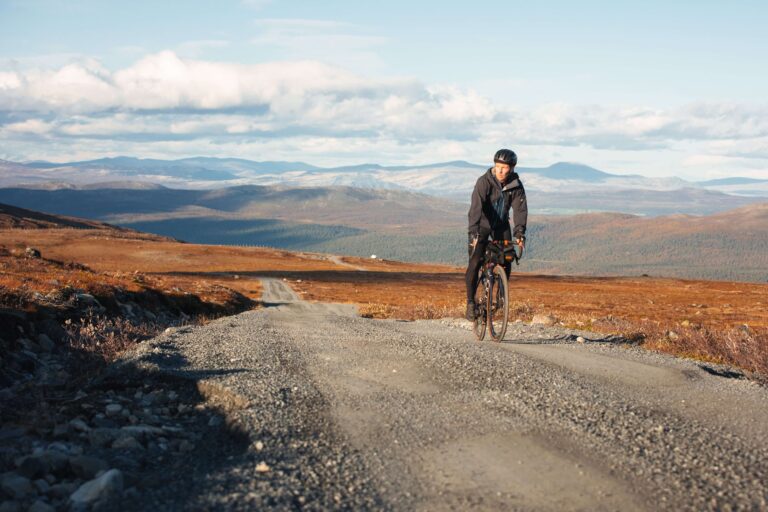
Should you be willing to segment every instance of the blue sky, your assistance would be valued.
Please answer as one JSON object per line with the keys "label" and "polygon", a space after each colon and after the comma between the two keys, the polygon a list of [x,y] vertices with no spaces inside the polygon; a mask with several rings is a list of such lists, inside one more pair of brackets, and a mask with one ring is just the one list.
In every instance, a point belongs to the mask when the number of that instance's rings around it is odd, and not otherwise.
{"label": "blue sky", "polygon": [[68,160],[121,154],[166,158],[196,155],[231,156],[267,160],[302,160],[325,166],[373,161],[386,164],[430,162],[458,159],[483,162],[500,146],[514,147],[527,165],[546,165],[561,160],[582,162],[613,172],[705,179],[734,175],[768,177],[768,73],[763,62],[768,54],[768,8],[764,2],[648,2],[629,5],[613,2],[374,2],[242,1],[200,2],[0,0],[0,158]]}

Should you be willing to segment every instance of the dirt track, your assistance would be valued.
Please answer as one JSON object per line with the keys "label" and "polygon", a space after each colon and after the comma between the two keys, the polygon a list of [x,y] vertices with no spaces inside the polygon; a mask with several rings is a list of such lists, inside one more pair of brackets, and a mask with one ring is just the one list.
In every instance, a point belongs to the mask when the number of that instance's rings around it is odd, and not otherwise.
{"label": "dirt track", "polygon": [[[281,280],[263,280],[265,310],[249,312],[185,332],[169,334],[146,343],[122,363],[199,382],[216,391],[232,432],[248,438],[246,447],[228,457],[226,464],[203,461],[183,479],[146,494],[143,507],[249,509],[254,507],[380,509],[658,510],[745,508],[768,508],[768,391],[747,380],[716,375],[719,369],[604,343],[586,333],[536,326],[512,325],[503,344],[476,343],[460,321],[378,321],[355,317],[353,306],[303,303]],[[588,339],[585,344],[574,341],[579,333]]]}

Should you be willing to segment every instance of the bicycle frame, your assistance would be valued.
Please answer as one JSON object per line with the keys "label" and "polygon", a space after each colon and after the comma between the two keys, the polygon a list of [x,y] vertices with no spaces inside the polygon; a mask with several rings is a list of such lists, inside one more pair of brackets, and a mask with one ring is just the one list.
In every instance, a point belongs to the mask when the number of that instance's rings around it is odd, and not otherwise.
{"label": "bicycle frame", "polygon": [[[513,260],[519,265],[519,260],[522,255],[522,247],[519,255],[515,247],[516,245],[507,240],[498,241],[492,240],[486,248],[481,269],[482,276],[477,284],[483,286],[483,298],[478,305],[480,309],[478,316],[475,321],[475,334],[479,341],[485,337],[486,326],[491,331],[491,335],[497,342],[502,339],[506,329],[508,314],[508,281],[505,265]],[[498,314],[499,296],[493,297],[492,294],[497,294],[498,290],[502,290],[503,298],[503,309],[502,313],[503,321],[500,331],[496,331],[493,321],[494,315]],[[497,278],[501,282],[494,287]],[[494,276],[500,271],[500,277]],[[495,267],[501,267],[498,271]]]}

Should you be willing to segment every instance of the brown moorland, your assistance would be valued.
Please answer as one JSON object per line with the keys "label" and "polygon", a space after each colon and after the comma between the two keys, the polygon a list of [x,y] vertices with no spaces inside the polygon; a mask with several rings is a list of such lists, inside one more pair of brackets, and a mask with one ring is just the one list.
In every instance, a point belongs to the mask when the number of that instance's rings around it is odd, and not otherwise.
{"label": "brown moorland", "polygon": [[[40,250],[45,257],[64,262],[78,262],[106,275],[129,275],[138,272],[159,280],[165,288],[226,287],[255,300],[259,300],[261,289],[257,276],[283,278],[306,300],[342,302],[358,304],[362,315],[377,318],[417,319],[462,316],[464,301],[463,269],[441,265],[425,265],[259,248],[188,244],[161,237],[105,227],[93,229],[0,229],[0,239],[5,247],[17,252],[31,246]],[[717,362],[735,364],[751,371],[768,374],[768,284],[652,278],[551,276],[513,273],[511,299],[513,317],[527,322],[537,313],[551,314],[565,325],[580,329],[619,333],[648,348]],[[24,279],[2,274],[0,285],[15,287]],[[44,288],[45,280],[36,280],[37,286]]]}

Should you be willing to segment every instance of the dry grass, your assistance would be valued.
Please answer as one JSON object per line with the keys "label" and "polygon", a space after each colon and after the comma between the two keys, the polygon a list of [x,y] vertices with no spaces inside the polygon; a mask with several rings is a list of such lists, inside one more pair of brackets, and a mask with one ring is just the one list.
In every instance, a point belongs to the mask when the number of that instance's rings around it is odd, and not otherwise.
{"label": "dry grass", "polygon": [[96,315],[90,309],[87,315],[74,322],[70,320],[65,321],[65,331],[67,332],[69,345],[75,349],[96,355],[104,362],[111,362],[122,352],[136,343],[152,338],[161,332],[166,326],[151,322],[134,323],[123,317],[110,317],[103,315]]}
{"label": "dry grass", "polygon": [[[465,290],[462,269],[448,266],[422,265],[361,258],[343,257],[345,264],[366,269],[365,273],[339,265],[323,255],[295,253],[280,250],[184,244],[149,236],[100,230],[51,230],[2,230],[8,248],[18,251],[29,245],[39,248],[43,255],[74,266],[66,272],[73,286],[86,286],[93,273],[75,267],[80,263],[100,274],[99,279],[110,286],[152,286],[167,293],[196,293],[208,300],[227,301],[225,290],[237,291],[257,301],[262,290],[257,276],[284,278],[305,300],[356,303],[362,315],[373,318],[424,319],[463,316]],[[510,282],[511,317],[529,322],[536,313],[552,314],[568,327],[622,335],[650,349],[717,362],[731,363],[753,372],[767,374],[768,284],[649,278],[600,278],[514,273]],[[0,275],[0,285],[12,289],[45,292],[46,280],[61,280],[53,275],[38,275],[30,268],[16,275]],[[666,334],[673,330],[677,336],[674,340]],[[749,323],[750,331],[739,328]]]}
{"label": "dry grass", "polygon": [[734,328],[714,329],[694,324],[674,329],[652,322],[647,322],[626,333],[629,337],[636,340],[645,348],[652,350],[714,363],[735,366],[745,370],[761,380],[768,381],[768,329],[752,329],[746,326]]}
{"label": "dry grass", "polygon": [[448,304],[437,304],[425,301],[421,301],[414,304],[400,305],[394,305],[375,303],[369,303],[361,304],[358,309],[361,316],[368,318],[377,318],[381,319],[394,318],[407,320],[434,319],[463,316],[464,310],[464,303],[460,301],[452,305]]}

